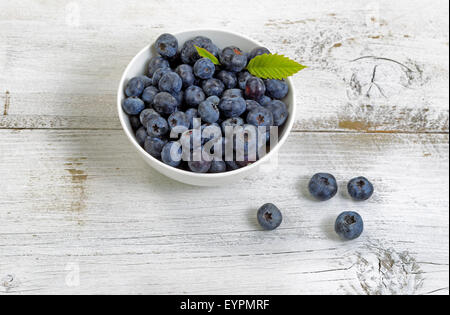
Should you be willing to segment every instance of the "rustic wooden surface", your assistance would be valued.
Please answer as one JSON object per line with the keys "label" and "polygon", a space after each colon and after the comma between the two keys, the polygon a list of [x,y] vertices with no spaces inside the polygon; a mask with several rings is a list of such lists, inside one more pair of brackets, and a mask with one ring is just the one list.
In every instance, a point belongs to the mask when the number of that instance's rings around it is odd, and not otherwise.
{"label": "rustic wooden surface", "polygon": [[[449,9],[447,1],[330,1],[198,1],[0,1],[0,163],[0,294],[173,293],[265,294],[449,294]],[[147,167],[134,151],[121,130],[115,110],[116,88],[122,72],[135,53],[163,32],[175,32],[189,28],[219,28],[243,33],[256,39],[274,51],[283,52],[310,67],[296,77],[298,115],[294,131],[280,153],[278,170],[253,176],[231,187],[201,189],[172,182]],[[353,176],[364,175],[372,179],[378,192],[368,203],[353,203],[342,188],[339,196],[327,203],[313,202],[305,190],[309,177],[318,170],[333,172],[343,185]],[[365,217],[366,232],[358,241],[348,243],[338,240],[333,231],[333,220],[343,210],[357,210]],[[255,210],[264,202],[274,202],[284,211],[285,221],[279,231],[262,233],[255,222]]]}

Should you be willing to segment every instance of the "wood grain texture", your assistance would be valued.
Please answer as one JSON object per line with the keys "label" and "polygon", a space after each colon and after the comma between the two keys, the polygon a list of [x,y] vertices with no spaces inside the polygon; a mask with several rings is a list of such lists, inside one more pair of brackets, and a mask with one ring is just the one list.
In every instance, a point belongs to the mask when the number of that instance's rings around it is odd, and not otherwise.
{"label": "wood grain texture", "polygon": [[[0,134],[0,223],[0,278],[4,277],[1,293],[133,293],[316,294],[448,294],[449,202],[448,135],[339,134],[317,133],[294,133],[280,153],[278,169],[268,174],[259,174],[230,187],[201,189],[176,183],[149,169],[134,152],[121,131],[3,130]],[[319,170],[334,172],[342,185],[340,196],[326,203],[317,203],[309,197],[306,187],[310,176]],[[365,217],[366,231],[360,240],[348,243],[338,240],[333,231],[334,219],[343,210],[357,210]],[[259,231],[255,217],[256,209],[265,202],[275,202],[283,211],[285,218],[283,226],[273,233]],[[362,173],[374,181],[377,192],[368,203],[353,203],[343,189],[347,180]],[[75,287],[67,286],[66,279],[74,266],[80,270],[80,285]]]}
{"label": "wood grain texture", "polygon": [[310,66],[294,79],[298,93],[297,104],[299,108],[295,129],[313,131],[449,132],[448,85],[449,69],[448,2],[444,0],[435,1],[432,5],[425,1],[339,1],[329,0],[317,2],[292,0],[282,1],[261,0],[256,7],[253,1],[209,1],[207,7],[202,0],[176,1],[112,1],[21,1],[16,3],[0,0],[0,98],[9,99],[7,117],[0,117],[0,128],[120,128],[116,116],[115,97],[119,79],[129,61],[143,47],[154,40],[162,32],[176,32],[191,28],[219,28],[243,33],[261,42],[275,52],[281,52]]}

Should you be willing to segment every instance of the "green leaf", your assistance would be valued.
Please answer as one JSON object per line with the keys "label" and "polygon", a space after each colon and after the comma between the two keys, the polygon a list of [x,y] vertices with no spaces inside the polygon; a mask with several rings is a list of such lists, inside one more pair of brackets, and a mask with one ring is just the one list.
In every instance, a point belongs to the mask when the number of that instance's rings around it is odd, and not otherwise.
{"label": "green leaf", "polygon": [[211,53],[205,49],[197,46],[195,46],[195,47],[197,51],[200,56],[211,60],[215,65],[220,65],[220,63],[218,59]]}
{"label": "green leaf", "polygon": [[282,55],[274,54],[264,54],[258,56],[251,60],[246,69],[253,75],[265,79],[275,79],[280,80],[285,79],[306,68],[306,66],[300,64],[295,61],[288,58]]}

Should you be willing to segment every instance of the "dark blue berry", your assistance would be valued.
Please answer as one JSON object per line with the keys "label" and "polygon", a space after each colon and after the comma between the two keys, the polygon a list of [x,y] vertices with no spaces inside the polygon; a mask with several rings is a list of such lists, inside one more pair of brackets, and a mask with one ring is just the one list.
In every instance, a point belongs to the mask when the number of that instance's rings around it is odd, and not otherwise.
{"label": "dark blue berry", "polygon": [[240,72],[237,77],[238,77],[238,83],[239,87],[241,90],[245,90],[246,89],[246,85],[248,80],[253,77],[249,72],[245,71],[241,72]]}
{"label": "dark blue berry", "polygon": [[185,90],[185,100],[186,104],[190,107],[198,107],[199,104],[204,101],[206,97],[205,94],[201,88],[197,86],[191,86]]}
{"label": "dark blue berry", "polygon": [[220,102],[219,104],[219,108],[223,114],[226,118],[238,117],[242,115],[246,110],[246,103],[244,99],[240,97],[233,98],[223,97]]}
{"label": "dark blue berry", "polygon": [[232,127],[233,129],[237,127],[237,126],[241,126],[243,127],[245,123],[243,119],[239,117],[232,117],[234,118],[230,118],[224,121],[223,121],[221,125],[223,134],[226,134],[226,131],[227,127]]}
{"label": "dark blue berry", "polygon": [[152,156],[158,159],[162,158],[161,157],[161,153],[163,148],[167,143],[167,140],[155,137],[150,137],[150,136],[146,138],[144,146],[145,151],[149,153]]}
{"label": "dark blue berry", "polygon": [[144,84],[145,89],[146,88],[152,85],[152,79],[146,76],[146,75],[142,75],[137,78],[141,79]]}
{"label": "dark blue berry", "polygon": [[195,119],[199,119],[200,117],[198,113],[198,110],[194,108],[189,108],[185,113],[188,119],[190,126],[189,124],[189,129],[191,129],[195,127],[194,125]]}
{"label": "dark blue berry", "polygon": [[226,89],[232,89],[236,87],[237,83],[237,78],[235,73],[224,70],[222,70],[217,74],[217,78],[222,81]]}
{"label": "dark blue berry", "polygon": [[141,121],[139,116],[129,116],[129,118],[130,124],[133,130],[133,131],[137,131],[140,127],[142,127]]}
{"label": "dark blue berry", "polygon": [[154,101],[154,108],[158,113],[163,114],[169,115],[173,113],[177,110],[178,102],[178,100],[173,96],[169,93],[165,92],[160,92],[155,96]]}
{"label": "dark blue berry", "polygon": [[373,185],[367,178],[363,177],[359,177],[352,179],[348,184],[348,191],[351,197],[355,200],[359,201],[363,201],[367,200],[371,198],[374,192],[374,187]]}
{"label": "dark blue berry", "polygon": [[188,161],[188,166],[191,171],[195,173],[208,173],[209,169],[210,170],[212,162],[211,160],[205,160],[202,155],[202,157],[200,161]]}
{"label": "dark blue berry", "polygon": [[170,68],[160,68],[156,70],[153,76],[152,82],[153,86],[154,86],[159,88],[159,83],[162,77],[166,74],[172,72]]}
{"label": "dark blue berry", "polygon": [[192,67],[191,66],[186,64],[182,64],[176,68],[175,72],[179,75],[182,80],[183,84],[183,88],[185,89],[193,85],[194,85],[195,79],[195,78]]}
{"label": "dark blue berry", "polygon": [[140,121],[143,126],[147,126],[147,124],[150,118],[154,116],[160,116],[160,114],[153,109],[149,108],[148,108],[144,110],[143,110],[140,115]]}
{"label": "dark blue berry", "polygon": [[267,94],[271,97],[275,99],[282,99],[286,97],[289,91],[289,89],[288,85],[285,81],[279,80],[274,80],[270,79],[265,81],[266,91],[267,89]]}
{"label": "dark blue berry", "polygon": [[260,126],[269,127],[273,125],[273,115],[271,111],[261,106],[258,108],[254,109],[248,113],[247,118],[247,123],[248,123],[255,126],[260,127]]}
{"label": "dark blue berry", "polygon": [[257,56],[265,54],[271,54],[270,52],[267,48],[263,47],[256,47],[250,52],[249,57],[249,61],[256,57]]}
{"label": "dark blue berry", "polygon": [[215,65],[210,59],[204,58],[197,60],[193,68],[195,76],[199,78],[204,80],[209,79],[213,77],[215,72]]}
{"label": "dark blue berry", "polygon": [[336,180],[334,176],[330,174],[324,173],[318,173],[313,176],[309,183],[309,190],[312,196],[321,201],[326,201],[331,199],[337,194],[338,190],[338,185]]}
{"label": "dark blue berry", "polygon": [[246,100],[247,110],[247,112],[251,112],[253,110],[261,107],[261,105],[257,102],[253,100]]}
{"label": "dark blue berry", "polygon": [[187,116],[184,112],[178,111],[169,116],[168,120],[169,128],[174,129],[178,128],[177,131],[179,132],[183,132],[189,129],[189,121]]}
{"label": "dark blue berry", "polygon": [[211,164],[211,166],[209,170],[209,173],[221,173],[226,172],[227,167],[225,162],[221,160],[213,160]]}
{"label": "dark blue berry", "polygon": [[186,64],[193,65],[197,60],[201,58],[198,54],[197,50],[196,50],[195,46],[206,49],[208,51],[212,54],[217,57],[218,55],[218,50],[217,46],[213,44],[211,40],[203,36],[199,36],[191,40],[186,41],[182,48],[181,53],[181,58],[182,62]]}
{"label": "dark blue berry", "polygon": [[146,103],[150,105],[152,105],[155,97],[159,92],[159,91],[156,87],[152,86],[148,86],[144,91],[142,95],[142,100]]}
{"label": "dark blue berry", "polygon": [[144,90],[145,86],[144,81],[139,77],[134,77],[136,78],[132,78],[128,83],[126,87],[125,93],[127,97],[140,97],[142,94]]}
{"label": "dark blue berry", "polygon": [[227,166],[227,170],[232,171],[242,168],[234,161],[225,161],[225,162]]}
{"label": "dark blue berry", "polygon": [[244,96],[243,91],[239,89],[231,89],[227,90],[223,93],[222,98],[243,98]]}
{"label": "dark blue berry", "polygon": [[278,228],[281,224],[283,219],[281,211],[273,204],[270,203],[263,205],[258,211],[257,215],[257,219],[259,223],[264,230],[274,230]]}
{"label": "dark blue berry", "polygon": [[262,96],[261,98],[258,102],[261,106],[266,107],[272,102],[272,99],[270,97],[266,96]]}
{"label": "dark blue berry", "polygon": [[183,103],[184,99],[184,92],[182,91],[179,92],[175,93],[169,93],[173,96],[174,96],[177,101],[178,105],[179,108]]}
{"label": "dark blue berry", "polygon": [[265,106],[268,109],[272,112],[274,120],[274,126],[282,126],[286,121],[289,115],[289,113],[286,105],[284,102],[277,100],[273,100],[269,105]]}
{"label": "dark blue berry", "polygon": [[246,84],[245,93],[246,98],[254,100],[259,100],[265,94],[266,90],[265,84],[264,83],[261,79],[256,77],[253,77],[248,79]]}
{"label": "dark blue berry", "polygon": [[160,56],[156,56],[152,58],[151,59],[148,66],[148,76],[153,78],[153,76],[156,71],[157,70],[161,68],[170,68],[170,65],[168,61],[162,57]]}
{"label": "dark blue berry", "polygon": [[198,112],[201,118],[204,122],[209,123],[211,124],[216,122],[219,118],[220,114],[218,106],[220,99],[216,96],[211,96],[201,103],[200,104],[198,108]]}
{"label": "dark blue berry", "polygon": [[201,126],[202,144],[203,145],[209,142],[211,142],[215,143],[222,140],[222,131],[219,125],[215,123],[211,124],[208,123]]}
{"label": "dark blue berry", "polygon": [[174,93],[178,93],[181,91],[182,87],[182,81],[178,74],[177,74],[173,72],[168,72],[162,76],[159,82],[159,90],[163,92],[167,92],[172,94]]}
{"label": "dark blue berry", "polygon": [[163,148],[161,154],[161,158],[164,163],[168,165],[173,167],[177,167],[181,164],[182,156],[182,148],[179,142],[168,142]]}
{"label": "dark blue berry", "polygon": [[144,146],[145,140],[148,135],[146,129],[143,127],[142,127],[138,129],[136,133],[136,139],[138,143],[141,147]]}
{"label": "dark blue berry", "polygon": [[203,82],[203,90],[207,96],[221,96],[223,93],[225,89],[223,82],[217,79],[212,78]]}
{"label": "dark blue berry", "polygon": [[124,111],[129,115],[139,115],[145,108],[145,103],[140,99],[136,97],[130,97],[125,99],[122,106]]}
{"label": "dark blue berry", "polygon": [[343,212],[337,219],[335,225],[335,231],[342,239],[347,240],[352,240],[356,239],[362,235],[364,228],[364,223],[362,217],[358,213],[354,212]]}
{"label": "dark blue berry", "polygon": [[160,138],[166,135],[169,131],[169,126],[167,122],[163,117],[159,116],[154,116],[150,117],[147,123],[147,132],[149,136],[154,137],[158,137]]}
{"label": "dark blue berry", "polygon": [[219,55],[219,56],[221,64],[228,70],[234,72],[239,72],[243,70],[247,65],[247,55],[238,48],[233,46],[232,46],[224,48]]}
{"label": "dark blue berry", "polygon": [[157,39],[155,44],[157,52],[162,56],[167,58],[171,58],[175,56],[176,56],[178,49],[178,41],[173,35],[169,34],[163,34]]}

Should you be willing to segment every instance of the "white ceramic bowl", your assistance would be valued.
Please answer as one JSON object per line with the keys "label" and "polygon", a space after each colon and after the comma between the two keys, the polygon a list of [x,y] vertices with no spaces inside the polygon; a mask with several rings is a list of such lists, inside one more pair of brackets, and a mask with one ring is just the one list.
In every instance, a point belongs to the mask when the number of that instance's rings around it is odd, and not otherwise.
{"label": "white ceramic bowl", "polygon": [[[289,87],[289,93],[284,100],[289,110],[289,117],[285,125],[279,129],[279,143],[266,155],[258,161],[251,165],[237,170],[218,174],[198,174],[174,168],[167,165],[156,159],[146,152],[137,142],[128,117],[122,108],[123,99],[125,99],[124,88],[129,80],[136,76],[146,74],[148,63],[151,57],[156,56],[156,51],[153,44],[146,47],[135,56],[126,69],[121,79],[118,90],[117,101],[117,108],[121,124],[128,138],[136,150],[151,167],[168,177],[177,181],[187,184],[199,186],[219,186],[233,183],[253,173],[258,172],[261,166],[277,153],[281,146],[285,143],[292,128],[296,116],[295,99],[295,90],[291,80],[287,80]],[[180,47],[188,40],[200,35],[208,37],[221,49],[228,46],[236,46],[245,51],[250,52],[254,48],[262,45],[253,40],[241,35],[227,31],[215,30],[193,30],[173,34],[178,39]]]}

